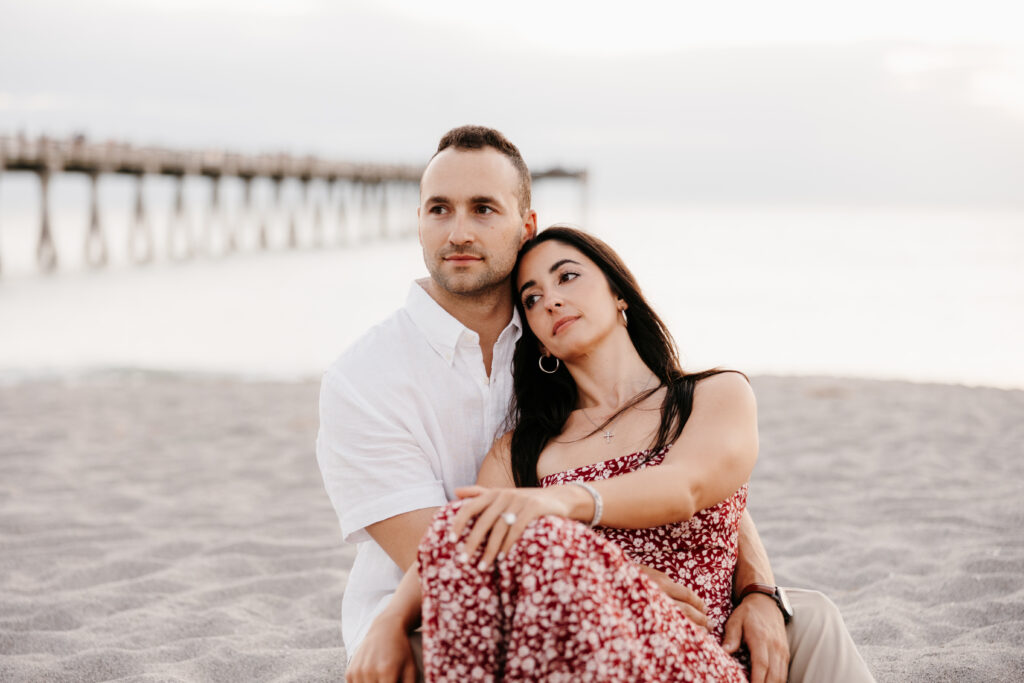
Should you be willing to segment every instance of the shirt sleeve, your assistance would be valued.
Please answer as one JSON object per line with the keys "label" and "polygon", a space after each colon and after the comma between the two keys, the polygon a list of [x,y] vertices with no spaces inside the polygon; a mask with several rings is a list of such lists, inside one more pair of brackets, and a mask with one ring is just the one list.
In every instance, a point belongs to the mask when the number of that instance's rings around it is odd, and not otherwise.
{"label": "shirt sleeve", "polygon": [[325,374],[321,384],[319,409],[320,425],[316,445],[317,459],[327,492],[338,516],[344,540],[349,543],[370,540],[366,527],[382,520],[413,510],[444,505],[447,501],[444,487],[427,454],[409,429],[398,418],[402,406],[382,405],[386,400],[363,381],[358,387],[339,368],[333,368]]}

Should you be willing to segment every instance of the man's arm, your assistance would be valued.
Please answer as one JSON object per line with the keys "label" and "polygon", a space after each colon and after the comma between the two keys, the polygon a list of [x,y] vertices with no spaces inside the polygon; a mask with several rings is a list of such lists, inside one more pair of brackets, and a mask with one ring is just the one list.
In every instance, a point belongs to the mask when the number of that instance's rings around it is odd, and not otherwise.
{"label": "man's arm", "polygon": [[403,683],[415,683],[417,676],[416,657],[411,646],[408,634],[415,629],[421,619],[422,594],[419,583],[418,566],[414,564],[405,574],[393,596],[381,613],[374,620],[369,631],[353,656],[345,672],[345,683],[392,683],[396,681]]}
{"label": "man's arm", "polygon": [[[736,607],[727,621],[722,648],[731,653],[739,649],[741,641],[746,643],[751,657],[751,683],[785,683],[788,677],[789,649],[784,620],[778,606],[769,596],[758,593],[749,595]],[[739,528],[738,557],[734,575],[733,596],[737,596],[743,588],[751,583],[776,584],[766,552],[749,512],[745,510],[741,518]]]}
{"label": "man's arm", "polygon": [[366,530],[400,568],[405,573],[416,560],[418,546],[439,507],[431,507],[416,510],[398,515],[367,526]]}
{"label": "man's arm", "polygon": [[[320,427],[317,440],[317,457],[326,490],[337,513],[345,541],[360,542],[374,538],[404,572],[413,561],[418,542],[436,509],[446,501],[445,491],[421,444],[398,416],[401,407],[393,405],[391,392],[383,396],[347,366],[333,369],[324,375],[320,397]],[[370,530],[378,524],[383,525],[375,535]]]}
{"label": "man's arm", "polygon": [[[429,525],[439,507],[429,507],[394,516],[366,527],[369,534],[387,553],[404,572],[416,561],[417,548]],[[509,448],[511,433],[498,438],[485,457],[478,475],[477,484],[482,486],[497,487],[515,487],[509,464]]]}
{"label": "man's arm", "polygon": [[733,595],[735,600],[743,588],[752,583],[760,583],[770,585],[776,585],[766,550],[760,538],[749,511],[744,510],[739,524],[738,557],[734,574]]}

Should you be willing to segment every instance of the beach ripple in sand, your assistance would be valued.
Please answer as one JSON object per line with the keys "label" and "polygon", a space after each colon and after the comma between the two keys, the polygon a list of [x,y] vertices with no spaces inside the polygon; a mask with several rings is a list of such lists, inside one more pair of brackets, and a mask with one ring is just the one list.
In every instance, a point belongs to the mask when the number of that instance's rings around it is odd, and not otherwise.
{"label": "beach ripple in sand", "polygon": [[0,399],[0,680],[95,681],[105,680],[176,681],[341,680],[345,657],[340,638],[340,598],[352,552],[341,547],[337,522],[322,487],[312,450],[316,427],[317,387],[313,384],[253,384],[235,381],[116,373],[68,383],[57,381],[2,388]]}
{"label": "beach ripple in sand", "polygon": [[1024,655],[1019,647],[1024,633],[1024,544],[1020,529],[1024,499],[1024,392],[979,388],[821,378],[801,379],[757,378],[762,449],[751,487],[750,508],[771,555],[777,578],[783,584],[813,587],[828,593],[839,606],[865,658],[880,681],[1024,681]]}
{"label": "beach ripple in sand", "polygon": [[[343,678],[345,656],[340,637],[340,599],[353,551],[344,547],[314,461],[318,384],[250,382],[223,378],[120,372],[0,387],[0,681],[337,681]],[[1024,392],[826,378],[755,378],[761,424],[761,455],[751,485],[750,504],[781,584],[821,589],[838,604],[868,663],[880,681],[1007,681],[1024,679],[1024,419]]]}

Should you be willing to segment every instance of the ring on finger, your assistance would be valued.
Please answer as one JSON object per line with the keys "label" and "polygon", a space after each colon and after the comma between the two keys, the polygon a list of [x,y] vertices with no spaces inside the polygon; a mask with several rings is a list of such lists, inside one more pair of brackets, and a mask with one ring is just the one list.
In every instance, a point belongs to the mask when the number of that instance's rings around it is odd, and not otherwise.
{"label": "ring on finger", "polygon": [[506,525],[510,526],[514,525],[517,519],[517,515],[513,512],[506,512],[501,515],[501,519],[504,521]]}

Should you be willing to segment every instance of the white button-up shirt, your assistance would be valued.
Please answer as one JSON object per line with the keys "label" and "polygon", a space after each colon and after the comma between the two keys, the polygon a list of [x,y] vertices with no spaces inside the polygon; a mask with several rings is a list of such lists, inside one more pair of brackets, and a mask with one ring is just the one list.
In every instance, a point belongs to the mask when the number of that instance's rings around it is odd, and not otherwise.
{"label": "white button-up shirt", "polygon": [[358,544],[356,558],[346,585],[342,609],[342,630],[346,651],[351,657],[372,622],[396,589],[403,573],[366,531],[366,526],[403,513],[444,504],[454,498],[454,489],[475,483],[480,464],[496,438],[502,434],[512,393],[511,361],[521,329],[517,312],[494,344],[490,379],[485,370],[478,335],[461,324],[430,297],[420,284],[413,283],[404,307],[366,333],[335,362],[323,377],[320,396],[320,425],[316,451],[325,486],[340,521],[344,540]]}

